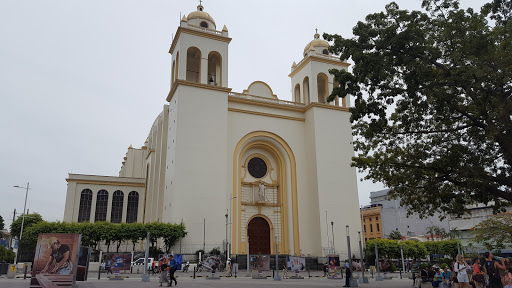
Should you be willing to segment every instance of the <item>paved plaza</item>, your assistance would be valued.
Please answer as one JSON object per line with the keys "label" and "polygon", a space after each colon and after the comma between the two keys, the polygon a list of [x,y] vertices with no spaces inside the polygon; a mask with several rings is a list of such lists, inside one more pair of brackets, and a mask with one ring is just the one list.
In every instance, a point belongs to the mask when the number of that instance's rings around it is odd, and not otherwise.
{"label": "paved plaza", "polygon": [[[219,280],[208,280],[203,277],[194,279],[183,275],[178,275],[178,287],[263,287],[267,288],[278,287],[341,287],[345,284],[345,280],[334,280],[323,278],[309,278],[297,280],[287,279],[280,281],[275,281],[271,278],[263,279],[251,279],[250,277],[222,278]],[[79,288],[100,288],[104,287],[108,288],[112,287],[133,288],[159,287],[158,277],[154,276],[150,277],[150,282],[141,282],[140,274],[132,274],[126,279],[121,281],[109,280],[102,275],[102,279],[91,278],[86,282],[78,282]],[[407,288],[412,287],[412,280],[406,279],[393,278],[393,279],[376,282],[371,278],[369,284],[359,284],[359,287],[375,288],[380,287]],[[30,279],[12,279],[0,278],[0,288],[14,288],[29,287]]]}

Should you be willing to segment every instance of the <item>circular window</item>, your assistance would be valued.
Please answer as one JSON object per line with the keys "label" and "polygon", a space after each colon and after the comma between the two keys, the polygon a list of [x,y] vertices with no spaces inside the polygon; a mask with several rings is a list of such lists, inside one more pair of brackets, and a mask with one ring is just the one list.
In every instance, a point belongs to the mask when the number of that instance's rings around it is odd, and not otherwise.
{"label": "circular window", "polygon": [[204,21],[203,20],[200,24],[200,26],[204,28],[208,28],[208,23]]}
{"label": "circular window", "polygon": [[328,50],[326,49],[324,49],[323,52],[324,55],[328,55]]}
{"label": "circular window", "polygon": [[248,164],[248,170],[251,176],[255,178],[261,178],[265,176],[267,172],[267,166],[264,160],[260,159],[262,158],[255,157],[250,160]]}

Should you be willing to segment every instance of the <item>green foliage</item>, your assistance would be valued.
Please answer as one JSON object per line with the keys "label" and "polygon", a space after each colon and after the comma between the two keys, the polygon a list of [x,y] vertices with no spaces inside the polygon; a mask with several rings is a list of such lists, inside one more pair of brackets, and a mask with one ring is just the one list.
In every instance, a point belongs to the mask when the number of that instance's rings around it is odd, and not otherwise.
{"label": "green foliage", "polygon": [[389,272],[395,272],[397,269],[396,265],[393,263],[392,262],[390,269],[391,271]]}
{"label": "green foliage", "polygon": [[337,82],[344,84],[334,89],[328,100],[351,95],[355,97],[354,106],[350,109],[355,139],[354,145],[358,153],[352,165],[368,173],[365,179],[382,182],[390,188],[390,198],[401,198],[401,206],[408,206],[410,213],[416,212],[425,217],[432,216],[435,212],[463,214],[469,204],[494,202],[495,212],[503,211],[503,206],[512,203],[512,104],[512,52],[511,1],[493,0],[479,13],[470,8],[466,10],[459,9],[457,0],[423,0],[423,11],[401,10],[396,3],[389,3],[383,12],[371,14],[353,28],[354,38],[347,39],[337,35],[324,34],[324,39],[335,42],[330,48],[331,53],[340,54],[342,61],[351,58],[354,63],[352,73],[334,69],[330,70]]}
{"label": "green foliage", "polygon": [[3,230],[5,226],[3,217],[0,215],[0,230]]}
{"label": "green foliage", "polygon": [[11,250],[4,247],[5,246],[0,245],[0,262],[4,261],[10,263],[12,263],[13,262],[15,257],[15,253]]}
{"label": "green foliage", "polygon": [[208,253],[211,255],[220,255],[221,253],[220,248],[218,247],[214,248]]}
{"label": "green foliage", "polygon": [[470,241],[484,244],[488,250],[501,250],[505,247],[505,243],[512,243],[512,212],[508,212],[495,215],[483,221],[479,224],[473,228],[472,233],[475,236]]}
{"label": "green foliage", "polygon": [[[187,233],[183,224],[160,223],[155,222],[147,224],[137,223],[124,223],[116,224],[109,222],[97,222],[93,223],[85,222],[78,223],[58,222],[50,222],[42,221],[32,225],[24,231],[23,241],[24,249],[33,251],[37,242],[38,235],[41,233],[77,233],[82,234],[82,245],[96,249],[99,243],[104,242],[107,247],[107,252],[109,252],[111,243],[116,245],[117,253],[122,243],[126,241],[132,241],[134,251],[136,242],[146,239],[147,231],[150,231],[151,235],[150,241],[156,243],[158,239],[162,239],[166,246],[166,254],[179,238],[185,237]],[[153,250],[159,250],[153,246],[152,246]]]}
{"label": "green foliage", "polygon": [[[404,258],[409,259],[419,259],[426,258],[427,255],[438,254],[448,255],[452,260],[457,254],[459,240],[430,241],[422,242],[410,240],[402,241],[387,239],[374,239],[366,242],[366,251],[367,259],[371,260],[375,258],[375,244],[378,247],[379,259],[397,259],[401,258],[400,248],[403,248]],[[450,259],[447,260],[449,264]]]}
{"label": "green foliage", "polygon": [[[26,214],[24,218],[25,218],[23,225],[23,233],[31,226],[35,224],[43,221],[43,219],[41,215],[37,213],[32,213],[34,214]],[[21,228],[21,226],[23,221],[23,217],[19,217],[14,221],[13,221],[10,227],[10,232],[13,237],[18,237],[19,239]]]}
{"label": "green foliage", "polygon": [[403,237],[399,231],[398,230],[394,230],[389,234],[388,239],[395,240],[402,240],[403,238]]}

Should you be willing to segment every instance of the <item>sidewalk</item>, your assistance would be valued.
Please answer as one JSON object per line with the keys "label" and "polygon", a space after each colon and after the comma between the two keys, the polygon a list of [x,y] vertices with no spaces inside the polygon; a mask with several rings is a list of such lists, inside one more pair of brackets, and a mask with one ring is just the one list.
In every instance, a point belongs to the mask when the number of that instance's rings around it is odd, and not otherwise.
{"label": "sidewalk", "polygon": [[[280,281],[275,281],[271,278],[263,279],[253,279],[249,277],[225,278],[218,280],[208,280],[205,278],[199,278],[195,279],[188,277],[186,273],[178,274],[178,287],[263,287],[267,288],[288,286],[289,287],[340,287],[345,284],[345,280],[334,280],[323,278],[309,278],[297,280],[287,279]],[[103,279],[99,280],[93,277],[86,282],[77,282],[80,288],[112,288],[116,287],[129,288],[140,288],[159,287],[158,277],[151,277],[149,282],[141,282],[141,274],[127,274],[130,278],[120,281]],[[359,287],[374,288],[408,288],[412,287],[412,280],[408,279],[395,279],[377,282],[370,278],[370,284],[359,284]],[[29,287],[30,279],[12,279],[0,278],[0,288],[24,288]]]}

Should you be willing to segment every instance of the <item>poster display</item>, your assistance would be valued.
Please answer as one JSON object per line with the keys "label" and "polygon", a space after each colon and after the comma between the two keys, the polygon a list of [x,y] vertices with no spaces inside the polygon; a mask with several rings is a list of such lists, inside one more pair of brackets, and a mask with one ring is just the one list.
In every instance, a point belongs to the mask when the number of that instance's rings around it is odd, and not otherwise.
{"label": "poster display", "polygon": [[268,255],[254,255],[252,256],[251,257],[251,266],[252,270],[263,271],[269,271],[270,269],[270,256]]}
{"label": "poster display", "polygon": [[45,285],[49,283],[58,283],[61,285],[64,283],[74,284],[76,277],[76,269],[78,260],[78,256],[80,244],[80,234],[57,233],[41,233],[38,236],[33,264],[32,273],[31,284],[36,285]]}
{"label": "poster display", "polygon": [[106,265],[104,266],[110,266],[110,270],[114,271],[129,270],[130,270],[131,266],[131,260],[132,254],[130,253],[106,253],[105,256],[105,261]]}
{"label": "poster display", "polygon": [[301,257],[287,256],[287,269],[290,271],[306,271],[306,259],[303,257]]}
{"label": "poster display", "polygon": [[328,256],[327,254],[328,264],[328,276],[331,277],[336,278],[340,278],[342,277],[342,273],[340,265],[339,255],[337,254],[329,254]]}

